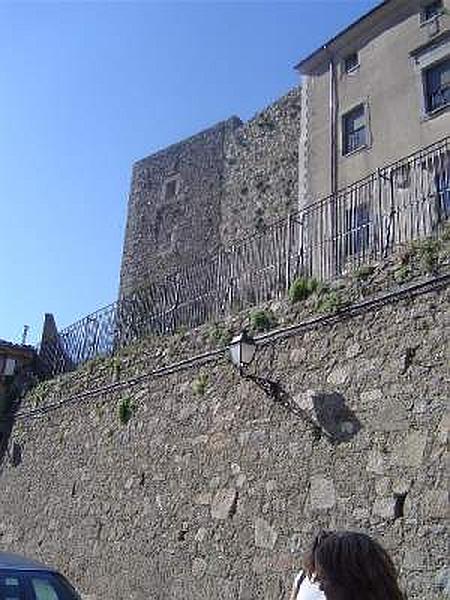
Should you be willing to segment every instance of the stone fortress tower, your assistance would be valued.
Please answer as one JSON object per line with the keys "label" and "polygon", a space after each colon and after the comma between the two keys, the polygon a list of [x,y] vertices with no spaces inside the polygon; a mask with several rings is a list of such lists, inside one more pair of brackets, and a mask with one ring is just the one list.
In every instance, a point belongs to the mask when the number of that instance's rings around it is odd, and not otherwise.
{"label": "stone fortress tower", "polygon": [[219,246],[220,204],[224,165],[224,150],[226,140],[241,123],[235,116],[188,139],[174,145],[136,163],[133,170],[121,274],[121,296],[144,285],[146,281],[173,270],[177,267],[194,260],[197,255],[212,253]]}
{"label": "stone fortress tower", "polygon": [[219,247],[259,231],[267,223],[297,207],[297,183],[298,141],[300,121],[300,89],[296,88],[245,124],[236,116],[137,162],[133,169],[124,246],[121,269],[120,296],[125,296],[154,280],[171,273],[183,266],[217,251]]}

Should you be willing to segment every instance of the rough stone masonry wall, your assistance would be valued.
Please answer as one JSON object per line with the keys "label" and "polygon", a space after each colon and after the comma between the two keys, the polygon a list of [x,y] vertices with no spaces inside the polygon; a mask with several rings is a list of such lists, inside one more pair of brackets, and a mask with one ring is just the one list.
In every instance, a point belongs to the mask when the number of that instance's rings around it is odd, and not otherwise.
{"label": "rough stone masonry wall", "polygon": [[[318,527],[364,529],[378,538],[392,553],[412,599],[441,599],[436,585],[444,576],[447,551],[445,451],[447,430],[449,289],[395,303],[275,342],[261,350],[252,369],[280,381],[285,391],[330,433],[336,433],[331,442],[325,434],[318,438],[305,422],[274,403],[254,384],[239,377],[225,358],[212,365],[173,374],[91,400],[70,403],[35,420],[17,423],[11,440],[21,445],[23,462],[15,468],[6,460],[0,475],[0,546],[57,564],[90,598],[140,600],[285,599],[303,550]],[[200,350],[211,332],[205,328],[167,341],[148,339],[114,360],[93,362],[78,371],[41,386],[25,399],[23,408],[50,403],[54,394],[65,395],[144,372]],[[119,423],[118,407],[131,398],[134,410],[127,425]]]}
{"label": "rough stone masonry wall", "polygon": [[298,149],[300,134],[300,107],[301,88],[294,88],[279,100],[268,107],[235,131],[234,135],[229,137],[225,153],[226,157],[222,203],[222,215],[220,227],[222,243],[226,244],[251,234],[262,231],[264,225],[284,216],[290,211],[298,210]]}
{"label": "rough stone masonry wall", "polygon": [[[121,271],[120,295],[126,294],[165,274],[177,269],[194,260],[214,252],[219,247],[220,204],[223,172],[225,139],[240,123],[239,119],[233,117],[228,120],[138,162],[134,165],[132,179]],[[169,197],[165,192],[165,186],[170,179],[174,182],[177,191]]]}
{"label": "rough stone masonry wall", "polygon": [[[125,295],[153,280],[199,258],[215,252],[219,247],[262,230],[265,225],[298,208],[298,147],[300,131],[300,88],[295,88],[245,124],[235,117],[136,163],[133,171],[121,271],[120,296]],[[164,185],[170,177],[176,179],[177,193],[170,199],[165,198]]]}

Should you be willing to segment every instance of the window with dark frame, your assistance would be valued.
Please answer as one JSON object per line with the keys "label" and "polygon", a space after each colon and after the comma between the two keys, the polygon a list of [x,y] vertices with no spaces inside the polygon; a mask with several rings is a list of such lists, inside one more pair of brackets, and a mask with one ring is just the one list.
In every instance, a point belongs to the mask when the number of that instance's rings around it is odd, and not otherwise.
{"label": "window with dark frame", "polygon": [[421,13],[421,22],[424,23],[434,18],[442,13],[443,8],[443,4],[442,0],[436,0],[427,4],[422,8]]}
{"label": "window with dark frame", "polygon": [[344,69],[345,73],[350,73],[356,69],[359,65],[359,60],[357,51],[345,57],[343,62],[344,66]]}
{"label": "window with dark frame", "polygon": [[447,60],[432,66],[424,71],[425,111],[429,113],[446,106],[450,105],[450,59]]}
{"label": "window with dark frame", "polygon": [[366,113],[364,105],[360,105],[345,115],[344,114],[342,122],[343,132],[343,154],[346,155],[366,145],[367,141],[366,120]]}

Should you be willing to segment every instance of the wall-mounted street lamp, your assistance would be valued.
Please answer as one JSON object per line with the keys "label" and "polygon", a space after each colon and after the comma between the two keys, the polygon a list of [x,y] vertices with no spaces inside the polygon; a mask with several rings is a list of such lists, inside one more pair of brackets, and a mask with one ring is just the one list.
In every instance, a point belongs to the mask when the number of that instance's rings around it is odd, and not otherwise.
{"label": "wall-mounted street lamp", "polygon": [[248,335],[247,331],[244,329],[241,334],[233,338],[229,346],[232,363],[238,368],[241,375],[243,375],[244,368],[248,366],[253,360],[256,350],[256,345],[254,339]]}
{"label": "wall-mounted street lamp", "polygon": [[260,387],[268,397],[305,421],[312,430],[316,437],[320,437],[322,432],[320,427],[311,418],[304,410],[295,404],[290,396],[282,387],[278,381],[274,381],[265,377],[250,373],[246,369],[253,360],[256,352],[256,344],[254,339],[244,329],[241,334],[234,337],[229,346],[231,360],[234,366],[239,370],[239,374],[245,379],[251,381]]}

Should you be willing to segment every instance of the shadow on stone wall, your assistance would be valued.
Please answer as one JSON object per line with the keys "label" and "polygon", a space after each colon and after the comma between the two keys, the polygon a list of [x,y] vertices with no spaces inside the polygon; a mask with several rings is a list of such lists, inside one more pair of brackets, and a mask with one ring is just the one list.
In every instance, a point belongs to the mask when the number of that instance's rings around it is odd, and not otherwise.
{"label": "shadow on stone wall", "polygon": [[245,373],[245,378],[255,383],[274,402],[280,405],[303,421],[312,432],[315,438],[319,440],[323,435],[333,444],[337,444],[350,441],[360,431],[362,426],[355,414],[346,404],[344,396],[336,392],[328,393],[313,393],[312,398],[312,403],[303,405],[295,398],[285,390],[279,381],[274,381],[270,379]]}
{"label": "shadow on stone wall", "polygon": [[320,427],[326,434],[329,439],[335,444],[349,441],[360,431],[362,426],[355,414],[345,403],[345,398],[339,393],[334,392],[332,393],[323,393],[315,394],[313,398],[313,403],[315,418]]}

